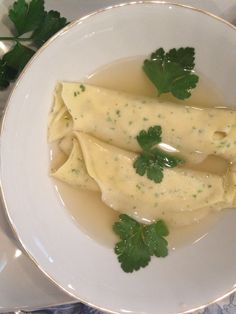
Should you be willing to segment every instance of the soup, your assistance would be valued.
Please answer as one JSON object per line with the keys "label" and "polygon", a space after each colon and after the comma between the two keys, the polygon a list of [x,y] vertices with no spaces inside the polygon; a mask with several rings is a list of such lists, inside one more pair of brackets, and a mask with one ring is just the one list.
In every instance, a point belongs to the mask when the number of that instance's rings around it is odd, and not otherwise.
{"label": "soup", "polygon": [[[62,201],[72,217],[82,230],[90,237],[104,245],[112,247],[118,239],[112,229],[114,222],[118,220],[119,213],[106,205],[101,199],[100,193],[72,187],[65,183],[55,180],[55,186],[59,194]],[[143,96],[156,97],[156,91],[153,85],[149,82],[142,69],[143,58],[128,58],[103,67],[92,74],[85,80],[85,83]],[[193,243],[206,236],[209,231],[223,214],[220,212],[209,213],[207,217],[188,226],[182,227],[170,227],[169,244],[170,248],[175,249],[180,246]],[[198,88],[194,90],[190,99],[186,100],[184,104],[194,107],[223,107],[224,102],[222,96],[217,93],[207,80],[201,77]],[[220,157],[211,155],[205,158],[200,151],[195,154],[201,162],[188,164],[189,167],[198,171],[207,171],[214,174],[221,175],[225,174],[229,167],[229,163],[224,159]],[[53,145],[51,152],[52,168],[57,168],[59,164],[65,161],[67,157],[58,148],[57,143]],[[184,103],[169,95],[161,95],[161,101],[168,101],[176,103]]]}

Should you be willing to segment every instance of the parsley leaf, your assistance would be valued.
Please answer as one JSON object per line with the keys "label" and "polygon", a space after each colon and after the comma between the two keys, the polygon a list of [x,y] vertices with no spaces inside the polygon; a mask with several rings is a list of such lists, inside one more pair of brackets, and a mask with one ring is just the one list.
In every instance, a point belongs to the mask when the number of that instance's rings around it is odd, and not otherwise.
{"label": "parsley leaf", "polygon": [[119,235],[122,240],[125,240],[131,237],[136,230],[137,232],[137,228],[139,228],[139,223],[127,215],[123,214],[119,216],[120,220],[120,222],[113,225],[113,229],[115,232],[115,233]]}
{"label": "parsley leaf", "polygon": [[1,89],[5,89],[7,86],[8,88],[9,82],[6,77],[7,72],[6,63],[2,60],[0,60],[0,91]]}
{"label": "parsley leaf", "polygon": [[17,31],[17,35],[20,36],[26,33],[34,30],[38,27],[42,20],[45,14],[44,7],[44,0],[33,0],[29,3],[28,3],[24,0],[19,0],[15,2],[14,3],[12,9],[9,10],[9,17],[14,24]]}
{"label": "parsley leaf", "polygon": [[164,175],[163,174],[163,168],[162,166],[158,164],[157,160],[149,158],[151,159],[148,160],[150,160],[149,164],[147,166],[146,171],[148,179],[149,179],[155,182],[156,183],[160,183],[163,179]]}
{"label": "parsley leaf", "polygon": [[175,167],[184,162],[182,158],[172,155],[156,147],[152,147],[157,144],[161,143],[162,137],[161,139],[162,130],[160,126],[149,127],[148,131],[143,130],[138,134],[137,139],[138,142],[143,151],[135,160],[133,166],[136,170],[136,171],[140,176],[144,176],[146,174],[148,178],[156,183],[160,183],[163,179],[163,172],[164,168],[171,168]]}
{"label": "parsley leaf", "polygon": [[164,237],[169,234],[168,229],[164,221],[160,220],[150,225],[144,225],[139,223],[132,218],[127,215],[123,214],[119,216],[119,221],[113,224],[113,231],[119,236],[121,240],[116,245],[114,250],[118,257],[122,269],[126,272],[132,272],[148,265],[151,259],[151,256],[164,257],[168,255],[167,241]]}
{"label": "parsley leaf", "polygon": [[16,45],[7,53],[3,56],[3,60],[7,63],[6,64],[17,71],[17,73],[21,72],[22,70],[31,58],[34,55],[35,51],[27,47],[20,44],[21,43],[16,43]]}
{"label": "parsley leaf", "polygon": [[147,154],[143,153],[139,156],[137,157],[133,165],[136,170],[136,174],[137,173],[141,176],[145,175],[146,172],[148,178],[156,183],[160,183],[162,181],[163,177],[163,166],[158,164],[158,160],[151,154]]}
{"label": "parsley leaf", "polygon": [[11,81],[16,77],[17,73],[16,71],[7,65],[5,61],[0,59],[0,90],[2,90],[8,87]]}
{"label": "parsley leaf", "polygon": [[32,40],[35,46],[39,48],[40,47],[53,35],[65,26],[67,25],[67,21],[66,18],[60,16],[60,13],[56,11],[49,11],[44,17],[39,26],[34,32],[32,36]]}
{"label": "parsley leaf", "polygon": [[150,261],[150,256],[148,248],[145,244],[142,238],[141,228],[138,228],[131,238],[128,239],[123,241],[118,242],[115,247],[115,252],[118,256],[118,259],[121,264],[122,269],[126,272],[133,272],[134,270],[138,270],[142,267],[146,267]]}
{"label": "parsley leaf", "polygon": [[163,221],[161,220],[160,220],[155,223],[148,226],[144,229],[144,236],[147,247],[148,246],[150,254],[159,257],[164,257],[168,255],[168,243],[166,239],[164,237],[168,236],[169,232],[167,227]]}
{"label": "parsley leaf", "polygon": [[194,48],[186,47],[187,48],[172,49],[166,53],[163,48],[160,48],[151,54],[150,59],[146,59],[143,65],[143,69],[145,73],[158,90],[158,95],[169,92],[173,94],[176,98],[183,99],[189,98],[191,95],[191,90],[196,87],[199,79],[197,75],[192,73],[194,67],[195,53]]}
{"label": "parsley leaf", "polygon": [[186,75],[179,79],[174,82],[173,82],[171,91],[174,96],[179,99],[185,99],[190,97],[191,95],[191,89],[195,88],[198,81],[197,76],[193,74],[186,74]]}
{"label": "parsley leaf", "polygon": [[166,53],[166,59],[170,62],[174,62],[180,64],[184,69],[189,70],[193,70],[195,65],[194,60],[195,62],[195,52],[194,48],[190,47],[185,47],[187,48],[182,48],[176,49],[174,48],[168,51],[170,52]]}
{"label": "parsley leaf", "polygon": [[[35,52],[34,48],[40,48],[48,39],[62,28],[68,23],[66,18],[60,16],[60,13],[56,11],[52,11],[46,12],[44,8],[44,0],[16,0],[13,5],[9,10],[8,15],[14,26],[13,32],[17,36],[7,37],[0,37],[0,41],[13,41],[15,44],[11,50],[0,59],[0,89],[2,90],[8,87],[11,81],[13,81],[22,70],[34,54]],[[31,34],[26,38],[22,38],[22,35],[31,31]],[[21,44],[21,42],[28,42],[27,46]],[[33,49],[29,48],[28,46],[32,47]]]}
{"label": "parsley leaf", "polygon": [[140,146],[143,150],[147,150],[149,149],[156,144],[160,143],[161,142],[161,138],[162,130],[160,126],[149,127],[148,131],[142,130],[137,137],[137,140]]}

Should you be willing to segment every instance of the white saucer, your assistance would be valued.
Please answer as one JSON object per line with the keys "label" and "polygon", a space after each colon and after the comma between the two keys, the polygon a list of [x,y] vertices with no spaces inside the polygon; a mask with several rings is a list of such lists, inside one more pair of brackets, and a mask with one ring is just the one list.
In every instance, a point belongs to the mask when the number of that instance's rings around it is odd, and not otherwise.
{"label": "white saucer", "polygon": [[[40,308],[57,304],[68,303],[75,301],[50,282],[37,268],[31,261],[18,247],[14,239],[14,236],[7,223],[2,209],[0,211],[0,241],[1,245],[0,256],[0,311],[2,312],[19,309],[29,310],[35,308]],[[59,11],[70,20],[82,16],[103,6],[125,2],[125,0],[68,0],[65,7],[65,0],[46,0],[47,7],[51,9],[55,9]],[[177,0],[172,2],[176,2],[184,4],[188,4],[211,12],[226,18],[232,23],[236,18],[236,5],[235,0],[229,0],[225,1],[219,0]],[[7,8],[14,2],[11,0],[0,0],[0,34],[7,34],[7,28],[3,25],[2,16],[7,12]],[[0,92],[0,109],[4,106],[8,92],[4,93]],[[0,42],[0,55],[4,48]]]}

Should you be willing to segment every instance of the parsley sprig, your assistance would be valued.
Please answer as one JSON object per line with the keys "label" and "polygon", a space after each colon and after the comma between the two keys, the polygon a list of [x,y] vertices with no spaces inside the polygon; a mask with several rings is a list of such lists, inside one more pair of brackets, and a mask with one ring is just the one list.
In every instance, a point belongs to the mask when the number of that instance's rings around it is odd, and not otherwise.
{"label": "parsley sprig", "polygon": [[163,220],[159,220],[152,224],[148,225],[144,225],[139,223],[132,218],[125,214],[120,214],[118,222],[114,223],[113,228],[114,232],[120,237],[121,241],[118,242],[115,247],[115,252],[117,256],[123,270],[128,273],[139,270],[139,269],[148,265],[151,259],[151,256],[164,257],[168,255],[168,243],[165,238],[169,233],[167,226]]}
{"label": "parsley sprig", "polygon": [[197,75],[193,73],[195,56],[195,49],[190,47],[185,47],[187,48],[172,49],[167,52],[162,48],[160,48],[150,55],[150,59],[146,59],[143,65],[143,69],[145,73],[152,83],[154,84],[158,91],[158,95],[165,93],[171,93],[177,98],[183,100],[189,98],[191,95],[191,90],[196,87],[199,79]]}
{"label": "parsley sprig", "polygon": [[133,165],[137,172],[140,176],[144,176],[146,174],[148,178],[156,183],[160,183],[163,178],[163,172],[164,168],[172,168],[184,162],[182,158],[172,155],[154,146],[161,143],[162,139],[161,134],[162,136],[162,128],[159,126],[153,126],[148,129],[148,131],[142,130],[137,137],[138,142],[143,151],[141,153],[135,160]]}
{"label": "parsley sprig", "polygon": [[[25,0],[17,0],[9,10],[8,15],[13,24],[12,36],[8,37],[0,37],[0,41],[13,41],[14,43],[13,48],[0,59],[0,91],[8,87],[11,81],[13,81],[19,74],[34,54],[38,48],[40,48],[48,39],[62,28],[68,23],[66,18],[60,16],[60,13],[52,10],[47,12],[44,7],[44,0],[32,0],[28,2]],[[22,42],[27,42],[27,46],[23,45]],[[27,34],[27,37],[21,37],[26,34]]]}

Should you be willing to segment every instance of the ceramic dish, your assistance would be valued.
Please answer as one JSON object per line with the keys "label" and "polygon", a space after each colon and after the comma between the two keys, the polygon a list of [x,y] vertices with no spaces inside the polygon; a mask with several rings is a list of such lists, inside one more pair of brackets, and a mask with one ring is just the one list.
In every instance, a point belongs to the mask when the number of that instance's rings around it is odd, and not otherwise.
{"label": "ceramic dish", "polygon": [[51,104],[54,85],[59,80],[81,80],[101,66],[121,58],[138,55],[147,55],[158,47],[170,48],[180,46],[195,46],[197,53],[197,67],[225,97],[226,102],[233,103],[236,95],[234,74],[236,69],[234,52],[236,47],[234,27],[214,17],[193,9],[171,4],[150,2],[125,5],[108,9],[82,19],[68,26],[41,49],[19,80],[10,99],[2,129],[1,162],[1,179],[7,213],[18,238],[30,256],[45,273],[64,290],[83,301],[103,309],[118,313],[156,313],[157,309],[161,314],[185,311],[210,302],[234,289],[235,280],[234,273],[236,255],[233,249],[235,234],[234,221],[236,213],[232,211],[227,212],[202,240],[172,252],[166,260],[152,261],[149,267],[130,276],[122,272],[111,249],[102,246],[82,232],[60,200],[48,175],[49,160],[47,140],[47,117]]}
{"label": "ceramic dish", "polygon": [[[1,206],[0,215],[1,215],[0,222],[1,234],[0,232],[1,252],[0,262],[1,266],[0,283],[0,296],[1,312],[10,312],[19,309],[32,310],[36,308],[42,308],[48,306],[65,303],[71,303],[73,299],[64,293],[57,287],[48,280],[30,260],[24,252],[19,248],[9,227],[5,216],[2,211],[4,211]],[[70,20],[73,20],[107,5],[107,0],[100,0],[95,2],[94,0],[87,0],[86,3],[82,0],[69,0],[66,6],[64,0],[45,0],[47,8],[55,9],[59,11]],[[212,0],[205,1],[193,0],[182,0],[181,3],[190,5],[207,10],[224,17],[231,21],[235,18],[235,4],[234,0],[229,0],[223,3],[219,0],[212,1]],[[12,3],[12,0],[0,0],[0,15],[1,25],[0,23],[1,34],[8,35],[8,28],[5,24],[5,16],[9,7]],[[2,111],[6,105],[7,97],[11,90],[11,87],[6,91],[0,93],[0,107]],[[0,42],[0,54],[7,51],[9,43],[5,42]],[[122,0],[110,0],[109,5],[122,3]]]}

